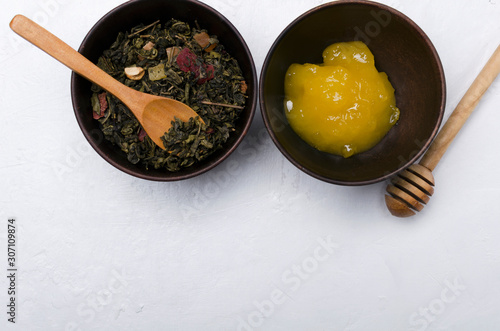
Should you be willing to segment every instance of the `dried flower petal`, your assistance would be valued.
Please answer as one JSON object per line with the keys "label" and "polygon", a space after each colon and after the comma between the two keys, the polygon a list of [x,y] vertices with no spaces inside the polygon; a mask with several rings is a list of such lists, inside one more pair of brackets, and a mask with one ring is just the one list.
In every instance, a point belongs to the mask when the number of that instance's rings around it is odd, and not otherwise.
{"label": "dried flower petal", "polygon": [[182,71],[187,72],[191,72],[195,74],[195,76],[199,78],[197,82],[198,84],[202,84],[214,78],[214,74],[215,70],[213,65],[208,65],[203,63],[202,59],[197,57],[190,49],[184,48],[179,54],[177,58],[177,63]]}
{"label": "dried flower petal", "polygon": [[180,69],[185,72],[194,72],[197,66],[196,64],[197,56],[188,48],[183,48],[178,55],[176,61],[179,66]]}
{"label": "dried flower petal", "polygon": [[104,92],[98,95],[100,106],[101,115],[102,113],[103,115],[106,109],[107,111],[108,105],[107,98],[107,94],[108,93]]}
{"label": "dried flower petal", "polygon": [[147,135],[146,131],[142,128],[141,129],[139,133],[138,132],[138,137],[139,141],[142,141],[140,142],[144,141],[144,140]]}
{"label": "dried flower petal", "polygon": [[107,94],[106,92],[101,92],[103,93],[93,95],[94,100],[92,100],[93,106],[93,118],[95,119],[99,119],[103,117],[106,110],[108,109]]}
{"label": "dried flower petal", "polygon": [[245,94],[247,92],[248,86],[245,81],[241,81],[241,83],[240,88],[241,92]]}
{"label": "dried flower petal", "polygon": [[[206,77],[200,77],[197,82],[198,84],[202,84],[214,78],[214,74],[215,70],[213,66],[214,65],[209,65],[203,64],[203,67],[205,74]],[[198,70],[199,72],[199,67]]]}

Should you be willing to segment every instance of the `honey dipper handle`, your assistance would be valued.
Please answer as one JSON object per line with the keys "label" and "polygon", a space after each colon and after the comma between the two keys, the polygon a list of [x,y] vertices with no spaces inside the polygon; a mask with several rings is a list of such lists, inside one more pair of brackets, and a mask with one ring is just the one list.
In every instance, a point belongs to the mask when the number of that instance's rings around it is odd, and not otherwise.
{"label": "honey dipper handle", "polygon": [[419,163],[432,171],[436,166],[452,141],[455,137],[470,115],[479,102],[482,96],[493,82],[500,72],[500,44],[489,60],[476,78],[444,125],[426,153]]}

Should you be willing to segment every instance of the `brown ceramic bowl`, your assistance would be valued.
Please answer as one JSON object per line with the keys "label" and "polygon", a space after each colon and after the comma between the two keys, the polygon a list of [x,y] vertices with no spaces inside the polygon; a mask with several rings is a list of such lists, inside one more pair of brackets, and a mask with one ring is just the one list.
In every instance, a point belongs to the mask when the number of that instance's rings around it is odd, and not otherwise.
{"label": "brown ceramic bowl", "polygon": [[[369,1],[335,1],[312,9],[293,21],[279,36],[271,48],[263,65],[260,82],[260,102],[262,114],[265,124],[275,144],[288,160],[300,169],[312,176],[327,182],[344,185],[363,185],[382,181],[412,164],[420,157],[430,144],[437,132],[443,117],[446,95],[444,73],[438,54],[427,36],[416,24],[403,14],[385,5]],[[358,40],[365,42],[374,54],[376,67],[381,71],[386,72],[395,90],[396,101],[401,113],[399,123],[392,128],[382,141],[370,150],[346,159],[342,157],[321,152],[304,142],[290,127],[285,117],[283,101],[284,97],[284,79],[287,68],[293,63],[321,63],[323,50],[331,43]]]}
{"label": "brown ceramic bowl", "polygon": [[196,20],[200,27],[207,29],[210,34],[215,34],[228,52],[238,60],[248,86],[247,93],[248,97],[246,106],[235,128],[234,132],[223,148],[217,151],[204,161],[178,172],[173,173],[166,170],[145,169],[144,167],[130,163],[121,151],[103,138],[98,126],[98,122],[92,119],[90,82],[73,73],[71,80],[71,91],[73,106],[78,123],[84,135],[92,146],[104,159],[117,168],[131,175],[148,180],[163,181],[171,181],[180,180],[196,176],[213,168],[219,164],[233,152],[246,134],[252,122],[257,102],[257,77],[252,56],[244,40],[235,27],[221,14],[212,8],[196,0],[133,0],[116,7],[97,22],[86,36],[78,51],[95,63],[102,54],[114,41],[119,32],[128,30],[140,24],[145,24],[159,20],[165,22],[172,18],[184,21],[195,27]]}

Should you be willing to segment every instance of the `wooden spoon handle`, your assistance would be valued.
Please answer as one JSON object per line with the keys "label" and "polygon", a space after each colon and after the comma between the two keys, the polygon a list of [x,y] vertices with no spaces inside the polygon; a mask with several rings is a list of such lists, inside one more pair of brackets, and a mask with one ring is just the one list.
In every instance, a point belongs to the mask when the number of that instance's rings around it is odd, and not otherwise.
{"label": "wooden spoon handle", "polygon": [[419,163],[432,171],[436,166],[452,141],[475,108],[483,95],[498,75],[500,72],[500,47],[499,45],[480,73],[470,87],[444,125],[426,153]]}
{"label": "wooden spoon handle", "polygon": [[36,23],[24,16],[20,15],[16,15],[12,20],[10,24],[11,29],[19,35],[74,71],[87,79],[99,85],[104,89],[108,91],[124,101],[133,90],[120,83],[72,48],[57,37]]}

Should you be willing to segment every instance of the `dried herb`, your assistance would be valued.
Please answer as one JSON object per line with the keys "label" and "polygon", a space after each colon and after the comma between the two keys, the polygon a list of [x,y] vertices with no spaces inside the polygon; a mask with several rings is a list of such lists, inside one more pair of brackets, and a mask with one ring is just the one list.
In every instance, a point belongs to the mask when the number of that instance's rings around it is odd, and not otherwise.
{"label": "dried herb", "polygon": [[237,62],[223,47],[216,36],[209,36],[208,31],[190,27],[187,23],[172,19],[164,24],[157,22],[147,25],[140,25],[126,32],[119,33],[114,43],[100,57],[97,65],[106,72],[126,85],[139,91],[172,98],[187,104],[196,111],[205,123],[193,118],[188,123],[177,120],[163,138],[166,150],[162,150],[152,142],[128,108],[113,96],[96,85],[92,86],[93,95],[91,99],[94,119],[98,120],[105,138],[119,147],[133,164],[143,164],[146,168],[165,169],[174,172],[194,164],[204,159],[223,146],[235,129],[235,124],[245,106],[247,85]]}

